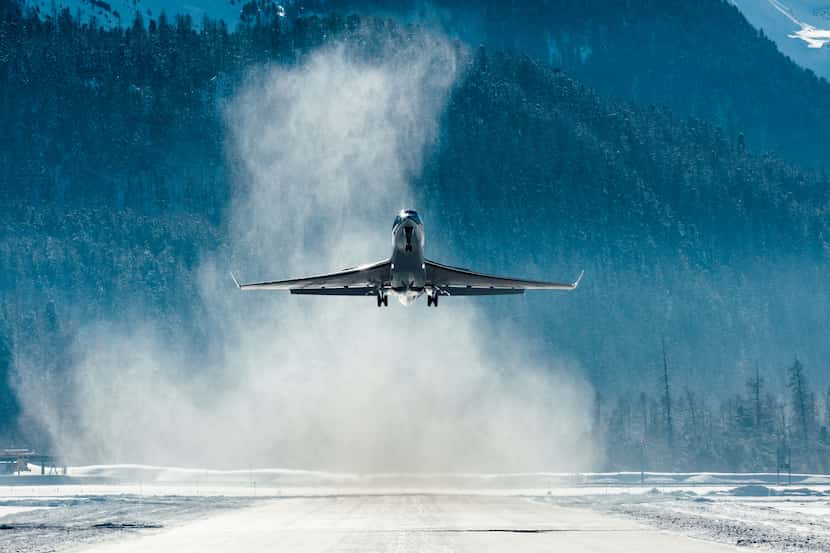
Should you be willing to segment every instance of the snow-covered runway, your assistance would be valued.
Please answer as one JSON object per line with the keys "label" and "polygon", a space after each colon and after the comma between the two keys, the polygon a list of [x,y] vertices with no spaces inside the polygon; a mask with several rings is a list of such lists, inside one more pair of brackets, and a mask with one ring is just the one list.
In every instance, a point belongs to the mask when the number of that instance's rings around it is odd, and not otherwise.
{"label": "snow-covered runway", "polygon": [[277,469],[223,471],[125,465],[70,468],[68,476],[0,476],[0,553],[87,551],[95,553],[269,551],[280,552],[375,551],[482,551],[521,553],[526,551],[611,552],[726,552],[750,546],[769,551],[805,553],[830,550],[830,476],[826,475],[727,474],[698,473],[482,474],[385,474],[363,475]]}
{"label": "snow-covered runway", "polygon": [[517,552],[554,551],[585,552],[672,552],[735,551],[734,547],[696,540],[676,534],[649,529],[633,521],[576,508],[565,508],[517,496],[397,494],[393,495],[358,495],[302,497],[270,500],[258,505],[215,515],[168,530],[112,543],[106,543],[88,550],[98,553],[129,553],[162,551],[195,552],[258,551],[285,552],[395,551],[400,552]]}

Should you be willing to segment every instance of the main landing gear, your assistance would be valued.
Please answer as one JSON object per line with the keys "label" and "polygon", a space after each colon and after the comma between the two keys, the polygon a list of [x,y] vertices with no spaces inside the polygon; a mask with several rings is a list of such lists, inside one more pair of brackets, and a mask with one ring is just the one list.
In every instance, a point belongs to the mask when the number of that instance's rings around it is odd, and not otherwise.
{"label": "main landing gear", "polygon": [[378,308],[383,307],[388,307],[388,295],[382,294],[383,293],[378,293],[376,297],[377,299],[377,306]]}
{"label": "main landing gear", "polygon": [[438,300],[439,296],[437,292],[436,293],[427,295],[427,306],[437,307],[438,305]]}

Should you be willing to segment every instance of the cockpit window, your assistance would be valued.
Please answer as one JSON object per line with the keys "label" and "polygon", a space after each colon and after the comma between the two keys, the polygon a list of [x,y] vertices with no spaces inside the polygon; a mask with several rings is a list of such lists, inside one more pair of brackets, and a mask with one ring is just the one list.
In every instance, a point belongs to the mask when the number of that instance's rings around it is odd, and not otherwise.
{"label": "cockpit window", "polygon": [[393,226],[394,229],[405,220],[407,219],[411,220],[420,226],[422,223],[420,218],[416,211],[412,210],[402,210],[396,217]]}

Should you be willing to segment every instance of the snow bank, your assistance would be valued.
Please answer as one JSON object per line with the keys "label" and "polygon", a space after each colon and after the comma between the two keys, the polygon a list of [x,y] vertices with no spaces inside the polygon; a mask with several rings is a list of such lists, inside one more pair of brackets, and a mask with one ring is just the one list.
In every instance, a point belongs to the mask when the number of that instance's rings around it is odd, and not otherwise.
{"label": "snow bank", "polygon": [[723,495],[727,495],[743,497],[765,497],[775,495],[775,491],[765,486],[759,485],[746,485],[733,488],[733,489],[723,493]]}

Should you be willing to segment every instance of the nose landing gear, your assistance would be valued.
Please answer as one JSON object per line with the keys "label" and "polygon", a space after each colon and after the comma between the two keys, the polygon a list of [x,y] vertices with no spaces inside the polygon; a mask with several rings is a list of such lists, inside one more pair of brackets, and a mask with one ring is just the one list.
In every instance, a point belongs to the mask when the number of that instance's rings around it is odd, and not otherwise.
{"label": "nose landing gear", "polygon": [[413,230],[412,227],[405,227],[404,231],[405,231],[406,242],[405,249],[406,252],[412,252],[412,246],[411,242]]}
{"label": "nose landing gear", "polygon": [[437,307],[438,305],[438,300],[439,296],[438,292],[434,292],[427,295],[427,303],[428,307],[432,306],[433,307]]}
{"label": "nose landing gear", "polygon": [[376,295],[377,301],[377,306],[378,308],[383,307],[388,307],[388,296],[380,292]]}

